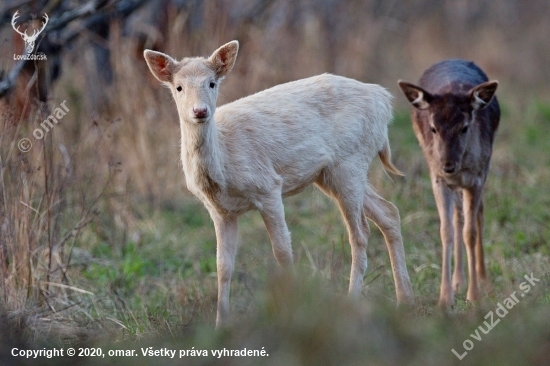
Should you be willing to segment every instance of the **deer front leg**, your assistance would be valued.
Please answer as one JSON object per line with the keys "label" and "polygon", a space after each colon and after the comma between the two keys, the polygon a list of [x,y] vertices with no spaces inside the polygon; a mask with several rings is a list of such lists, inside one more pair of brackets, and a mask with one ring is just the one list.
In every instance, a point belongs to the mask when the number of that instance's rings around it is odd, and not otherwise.
{"label": "deer front leg", "polygon": [[227,323],[229,315],[229,307],[230,285],[232,274],[234,269],[234,265],[237,247],[238,235],[238,222],[236,217],[229,218],[212,216],[214,223],[217,241],[217,266],[218,288],[217,316],[216,321],[216,329]]}
{"label": "deer front leg", "polygon": [[454,294],[451,281],[451,259],[453,246],[454,230],[452,221],[453,217],[453,192],[442,179],[432,175],[432,187],[437,208],[440,220],[440,235],[442,243],[442,257],[441,278],[439,306],[445,308],[454,305]]}
{"label": "deer front leg", "polygon": [[[478,218],[481,202],[482,187],[475,187],[470,189],[464,189],[463,193],[464,211],[464,221],[463,236],[468,258],[468,276],[469,278],[467,296],[467,301],[477,301],[479,298],[479,292],[478,273],[476,267],[479,260],[482,260],[482,252],[480,257],[478,257],[478,253],[479,249],[476,249],[476,243],[478,240],[478,235],[482,235],[478,231],[479,225]],[[484,271],[484,263],[483,265],[483,273]]]}

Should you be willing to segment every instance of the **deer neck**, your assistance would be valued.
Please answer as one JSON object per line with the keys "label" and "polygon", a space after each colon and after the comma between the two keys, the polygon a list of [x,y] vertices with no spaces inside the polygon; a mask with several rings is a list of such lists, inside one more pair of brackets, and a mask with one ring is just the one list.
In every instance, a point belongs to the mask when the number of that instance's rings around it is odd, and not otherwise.
{"label": "deer neck", "polygon": [[225,188],[225,180],[223,168],[224,164],[224,148],[221,138],[221,134],[216,127],[214,120],[213,119],[201,124],[181,122],[182,142],[182,162],[188,188],[195,194],[202,193],[212,200],[214,199],[217,193]]}

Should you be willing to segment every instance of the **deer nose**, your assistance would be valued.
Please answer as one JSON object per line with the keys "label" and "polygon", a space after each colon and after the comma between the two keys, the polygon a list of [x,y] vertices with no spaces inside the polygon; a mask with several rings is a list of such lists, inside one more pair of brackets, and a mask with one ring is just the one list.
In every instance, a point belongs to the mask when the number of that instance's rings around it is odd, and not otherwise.
{"label": "deer nose", "polygon": [[451,174],[455,172],[456,170],[456,163],[452,162],[446,162],[443,167],[443,171],[448,174]]}
{"label": "deer nose", "polygon": [[201,107],[199,108],[193,108],[193,113],[195,118],[199,118],[202,119],[208,117],[208,111],[206,107]]}

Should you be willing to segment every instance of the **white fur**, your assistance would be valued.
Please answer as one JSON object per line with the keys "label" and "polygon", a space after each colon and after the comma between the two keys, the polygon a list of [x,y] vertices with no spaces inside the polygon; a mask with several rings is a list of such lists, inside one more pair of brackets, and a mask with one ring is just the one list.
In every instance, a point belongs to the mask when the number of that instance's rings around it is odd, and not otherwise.
{"label": "white fur", "polygon": [[[321,75],[280,85],[217,108],[215,104],[219,82],[233,67],[239,45],[235,40],[221,47],[208,59],[192,58],[171,65],[173,59],[147,50],[145,56],[153,74],[171,88],[178,108],[182,138],[181,158],[188,188],[205,204],[214,222],[217,238],[217,264],[219,284],[217,326],[228,320],[229,289],[237,244],[237,216],[251,209],[258,209],[266,225],[276,259],[282,267],[291,268],[293,259],[289,233],[285,221],[282,198],[299,192],[312,183],[337,201],[347,226],[352,248],[352,264],[349,293],[358,297],[367,265],[366,249],[369,232],[367,216],[378,225],[385,236],[394,273],[398,302],[413,302],[413,295],[406,267],[397,208],[376,194],[367,181],[367,170],[374,157],[378,154],[389,171],[398,172],[390,163],[387,127],[392,118],[391,95],[382,87],[328,74]],[[194,108],[206,108],[209,116],[201,120],[194,118]],[[165,65],[174,72],[171,78],[162,73]],[[214,80],[216,87],[210,87]]]}

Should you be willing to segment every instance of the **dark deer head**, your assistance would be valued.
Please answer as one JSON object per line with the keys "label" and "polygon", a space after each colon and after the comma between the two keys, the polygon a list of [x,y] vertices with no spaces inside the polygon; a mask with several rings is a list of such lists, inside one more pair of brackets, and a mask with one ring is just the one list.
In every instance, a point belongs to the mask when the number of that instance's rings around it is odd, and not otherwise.
{"label": "dark deer head", "polygon": [[467,149],[471,146],[470,142],[472,138],[471,127],[475,120],[477,112],[483,109],[491,102],[498,85],[498,81],[489,81],[476,86],[465,93],[432,94],[418,86],[404,81],[399,81],[399,86],[413,107],[419,110],[427,112],[427,125],[421,127],[432,134],[433,149],[438,159],[436,163],[440,168],[442,174],[451,175],[459,171],[462,163],[462,159]]}

